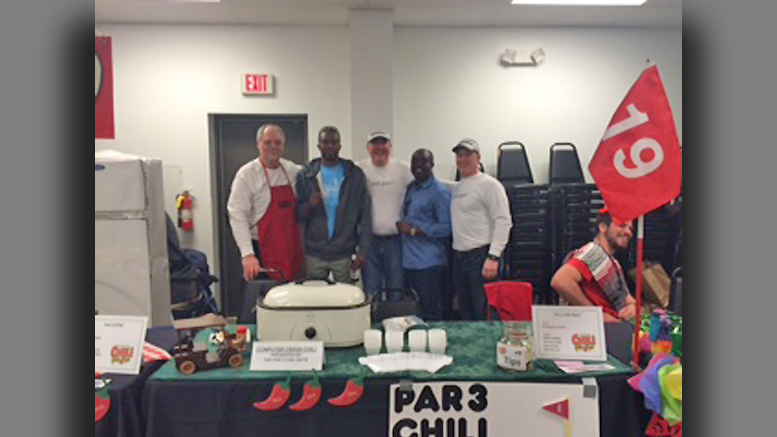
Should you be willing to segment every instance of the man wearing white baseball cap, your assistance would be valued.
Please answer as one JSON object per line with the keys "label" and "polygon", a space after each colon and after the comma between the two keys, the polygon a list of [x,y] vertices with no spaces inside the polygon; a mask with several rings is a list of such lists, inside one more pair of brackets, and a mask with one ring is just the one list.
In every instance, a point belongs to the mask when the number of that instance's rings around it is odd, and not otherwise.
{"label": "man wearing white baseball cap", "polygon": [[480,147],[476,141],[466,137],[452,149],[456,156],[456,163],[461,179],[453,188],[451,210],[453,245],[453,279],[454,289],[458,298],[462,319],[467,320],[485,320],[487,315],[487,301],[484,286],[486,280],[492,280],[497,278],[500,257],[508,241],[512,223],[508,200],[505,189],[498,180],[480,171]]}
{"label": "man wearing white baseball cap", "polygon": [[402,247],[396,224],[400,219],[404,196],[406,188],[414,179],[409,166],[406,162],[391,157],[393,147],[389,133],[383,130],[377,130],[368,134],[366,146],[370,157],[356,163],[364,172],[372,200],[372,245],[362,270],[364,291],[373,295],[385,289],[390,300],[399,297],[404,286],[404,273],[402,263]]}

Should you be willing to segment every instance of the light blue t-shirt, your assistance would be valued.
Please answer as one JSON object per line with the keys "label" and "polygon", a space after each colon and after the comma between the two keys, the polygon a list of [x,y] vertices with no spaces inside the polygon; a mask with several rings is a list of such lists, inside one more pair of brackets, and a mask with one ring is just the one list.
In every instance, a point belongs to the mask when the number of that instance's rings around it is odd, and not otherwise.
{"label": "light blue t-shirt", "polygon": [[331,239],[334,232],[336,216],[340,198],[340,189],[344,180],[344,167],[342,163],[338,163],[336,166],[330,167],[323,165],[321,167],[321,172],[323,184],[323,192],[325,199],[325,206],[328,222],[329,239]]}

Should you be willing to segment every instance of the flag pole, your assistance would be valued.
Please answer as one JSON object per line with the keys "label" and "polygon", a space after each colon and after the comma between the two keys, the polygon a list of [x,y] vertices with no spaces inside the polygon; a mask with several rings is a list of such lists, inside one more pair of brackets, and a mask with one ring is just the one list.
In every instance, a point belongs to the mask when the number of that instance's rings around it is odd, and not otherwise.
{"label": "flag pole", "polygon": [[635,284],[636,282],[636,301],[634,327],[633,346],[633,363],[635,370],[639,370],[640,366],[639,336],[641,328],[642,289],[643,251],[644,253],[644,215],[640,215],[637,224],[637,270]]}

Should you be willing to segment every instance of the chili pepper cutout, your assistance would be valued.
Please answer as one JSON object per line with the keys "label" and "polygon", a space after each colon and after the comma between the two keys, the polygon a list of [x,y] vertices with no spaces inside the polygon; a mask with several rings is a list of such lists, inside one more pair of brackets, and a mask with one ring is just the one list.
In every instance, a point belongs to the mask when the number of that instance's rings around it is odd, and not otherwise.
{"label": "chili pepper cutout", "polygon": [[363,376],[358,378],[352,378],[348,380],[344,390],[339,396],[327,400],[332,405],[342,407],[353,405],[361,398],[364,390]]}
{"label": "chili pepper cutout", "polygon": [[304,411],[312,408],[320,401],[322,390],[317,374],[314,378],[308,381],[304,384],[303,393],[300,399],[289,407],[290,410],[297,411]]}
{"label": "chili pepper cutout", "polygon": [[111,404],[110,397],[107,390],[102,390],[98,393],[95,394],[95,422],[99,422],[106,416]]}
{"label": "chili pepper cutout", "polygon": [[290,385],[291,378],[289,376],[285,381],[279,382],[274,385],[270,395],[263,401],[253,403],[253,406],[257,409],[263,411],[272,411],[277,410],[283,406],[288,400],[291,394]]}
{"label": "chili pepper cutout", "polygon": [[660,437],[669,436],[670,432],[668,423],[661,417],[654,412],[652,416],[645,433],[646,436],[656,437]]}
{"label": "chili pepper cutout", "polygon": [[680,422],[670,428],[670,433],[671,437],[682,437],[682,422]]}

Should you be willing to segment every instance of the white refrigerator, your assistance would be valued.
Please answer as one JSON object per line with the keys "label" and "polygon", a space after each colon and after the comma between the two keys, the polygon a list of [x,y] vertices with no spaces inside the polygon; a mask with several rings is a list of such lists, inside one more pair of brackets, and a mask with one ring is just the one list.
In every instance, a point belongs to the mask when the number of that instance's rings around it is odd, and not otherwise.
{"label": "white refrigerator", "polygon": [[161,160],[134,156],[112,151],[95,152],[95,310],[101,315],[137,315],[149,317],[149,326],[171,325],[169,265],[167,248]]}

